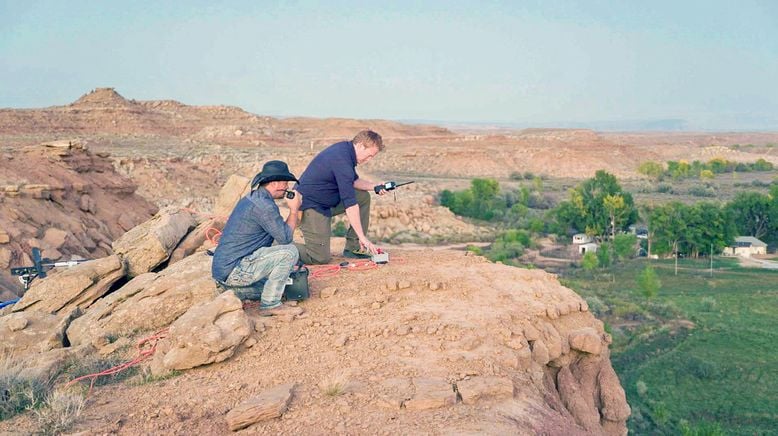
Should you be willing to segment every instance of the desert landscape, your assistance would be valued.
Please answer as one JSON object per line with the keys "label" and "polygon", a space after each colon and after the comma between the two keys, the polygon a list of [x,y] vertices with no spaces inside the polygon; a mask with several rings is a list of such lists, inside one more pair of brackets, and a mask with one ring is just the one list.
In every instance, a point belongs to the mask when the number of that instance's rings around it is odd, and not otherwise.
{"label": "desert landscape", "polygon": [[[110,88],[96,88],[67,105],[35,109],[0,109],[0,301],[20,300],[0,309],[1,350],[7,355],[4,372],[20,379],[45,380],[49,390],[81,391],[78,417],[66,431],[87,434],[225,434],[235,431],[272,434],[625,434],[632,409],[610,358],[613,334],[583,297],[559,281],[556,266],[579,262],[579,256],[561,257],[570,243],[549,238],[520,258],[529,269],[492,262],[463,248],[491,244],[500,231],[497,224],[460,217],[439,203],[441,191],[466,189],[473,178],[491,178],[507,189],[521,186],[523,173],[542,181],[549,203],[564,200],[572,187],[603,169],[617,177],[639,200],[664,201],[638,167],[644,162],[728,160],[747,164],[762,159],[778,166],[778,133],[600,132],[582,129],[459,129],[380,120],[283,118],[256,115],[232,106],[195,106],[171,100],[135,101]],[[297,303],[303,314],[288,318],[260,318],[257,307],[242,302],[230,292],[220,293],[210,275],[211,229],[219,229],[263,163],[274,158],[288,162],[293,173],[300,174],[315,155],[331,143],[349,139],[362,128],[382,134],[387,150],[358,170],[361,175],[377,181],[415,182],[372,200],[370,237],[391,252],[390,263],[312,270],[310,299]],[[39,418],[45,408],[24,407],[0,421],[0,434],[25,434],[59,430],[54,421]],[[25,291],[9,268],[33,265],[32,249],[51,260],[92,259],[70,268],[56,268]],[[70,381],[135,359],[137,341],[152,337],[153,348],[138,365],[95,385]],[[755,173],[723,179],[726,186],[773,177]],[[337,265],[344,240],[337,238],[333,248]],[[5,391],[3,401],[34,391]],[[721,188],[717,199],[730,200],[735,191]]]}

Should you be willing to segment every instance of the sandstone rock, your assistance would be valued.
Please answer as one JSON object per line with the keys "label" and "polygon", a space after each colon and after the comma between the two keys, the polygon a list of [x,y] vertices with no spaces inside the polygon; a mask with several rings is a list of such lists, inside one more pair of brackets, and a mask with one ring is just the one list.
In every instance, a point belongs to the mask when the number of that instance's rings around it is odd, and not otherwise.
{"label": "sandstone rock", "polygon": [[240,199],[244,196],[249,193],[251,179],[237,174],[233,174],[228,179],[220,191],[216,201],[213,213],[217,216],[222,217],[226,220]]}
{"label": "sandstone rock", "polygon": [[129,216],[124,214],[123,214],[118,217],[117,224],[126,232],[130,230],[136,225],[134,220]]}
{"label": "sandstone rock", "polygon": [[444,379],[440,378],[415,378],[413,381],[415,392],[412,398],[404,403],[407,410],[423,410],[434,409],[456,404],[456,395],[451,384]]}
{"label": "sandstone rock", "polygon": [[531,343],[532,347],[532,359],[536,362],[541,365],[546,365],[549,361],[549,352],[547,347],[543,341],[538,340]]}
{"label": "sandstone rock", "polygon": [[72,237],[71,233],[55,228],[50,228],[45,231],[43,239],[44,242],[48,244],[55,249],[60,249],[65,243],[68,237]]}
{"label": "sandstone rock", "polygon": [[124,259],[127,265],[127,273],[131,278],[140,274],[151,271],[158,265],[167,260],[173,250],[190,229],[196,226],[195,218],[188,212],[171,208],[161,211],[150,220],[130,230],[112,244],[113,251]]}
{"label": "sandstone rock", "polygon": [[569,335],[570,348],[595,355],[599,355],[602,349],[602,341],[594,328],[588,327],[571,332]]}
{"label": "sandstone rock", "polygon": [[213,231],[210,229],[222,230],[225,224],[225,221],[215,219],[211,219],[199,224],[195,229],[188,233],[180,243],[176,247],[171,254],[168,264],[172,264],[196,252],[207,240],[208,236],[208,232]]}
{"label": "sandstone rock", "polygon": [[463,404],[471,405],[484,400],[501,400],[513,398],[513,383],[509,378],[493,377],[475,377],[457,382],[457,390],[461,396]]}
{"label": "sandstone rock", "polygon": [[96,203],[88,194],[84,194],[79,197],[79,203],[78,205],[80,210],[84,212],[95,213],[96,211]]}
{"label": "sandstone rock", "polygon": [[16,358],[19,368],[18,375],[23,378],[34,380],[51,380],[62,372],[68,363],[76,359],[82,360],[94,352],[94,348],[88,345],[79,347],[57,348],[38,353],[30,354]]}
{"label": "sandstone rock", "polygon": [[591,395],[580,387],[578,381],[571,372],[569,366],[563,366],[557,375],[557,387],[561,400],[565,407],[572,415],[578,424],[585,428],[588,432],[597,433],[601,433],[600,419],[599,412],[594,405]]}
{"label": "sandstone rock", "polygon": [[[630,407],[626,400],[625,392],[620,383],[618,377],[612,367],[608,359],[603,359],[603,363],[598,376],[597,380],[600,390],[601,413],[604,421],[608,421],[608,428],[617,430],[618,434],[626,434],[626,426],[625,422],[631,413]],[[606,427],[605,422],[602,427]]]}
{"label": "sandstone rock", "polygon": [[154,358],[163,358],[163,366],[170,370],[182,370],[225,360],[233,355],[237,346],[243,342],[248,337],[252,330],[250,322],[242,307],[242,303],[231,291],[227,291],[211,301],[194,306],[172,324],[168,334],[164,341],[169,343],[171,349],[162,357],[161,353]]}
{"label": "sandstone rock", "polygon": [[118,256],[111,256],[83,263],[74,266],[50,272],[46,278],[36,280],[18,303],[14,305],[13,311],[38,311],[50,313],[68,313],[77,308],[84,310],[90,306],[107,292],[112,284],[125,275],[124,266]]}
{"label": "sandstone rock", "polygon": [[0,317],[0,336],[3,340],[0,344],[0,353],[11,355],[15,358],[28,355],[33,355],[50,350],[63,347],[64,333],[72,319],[77,315],[77,311],[63,316],[58,316],[51,314],[31,311],[13,313]]}
{"label": "sandstone rock", "polygon": [[190,256],[157,274],[151,273],[138,276],[113,293],[100,300],[81,317],[75,320],[67,331],[68,337],[73,345],[92,342],[97,337],[111,335],[126,335],[138,331],[155,331],[170,324],[194,305],[212,300],[218,294],[215,283],[210,276],[210,257],[203,253]]}
{"label": "sandstone rock", "polygon": [[557,330],[549,323],[543,323],[543,340],[548,350],[548,356],[549,360],[554,360],[563,354],[564,348],[562,339]]}
{"label": "sandstone rock", "polygon": [[292,397],[292,392],[294,388],[294,384],[285,384],[265,391],[257,396],[243,402],[228,412],[226,418],[230,431],[236,431],[249,426],[260,421],[271,419],[279,417],[285,412]]}
{"label": "sandstone rock", "polygon": [[11,262],[12,254],[11,250],[8,249],[4,247],[0,247],[0,269],[6,270],[5,269],[9,268]]}
{"label": "sandstone rock", "polygon": [[10,237],[8,233],[4,230],[0,230],[0,244],[6,244],[10,242]]}

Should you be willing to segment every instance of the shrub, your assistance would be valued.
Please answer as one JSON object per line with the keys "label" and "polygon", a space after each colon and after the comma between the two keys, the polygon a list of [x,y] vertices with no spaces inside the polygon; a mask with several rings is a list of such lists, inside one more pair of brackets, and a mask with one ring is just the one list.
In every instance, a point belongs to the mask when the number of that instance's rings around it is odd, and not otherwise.
{"label": "shrub", "polygon": [[344,370],[339,370],[334,372],[324,379],[320,381],[319,386],[320,390],[326,395],[332,397],[339,396],[346,392],[349,382],[349,373]]}
{"label": "shrub", "polygon": [[717,301],[715,298],[708,296],[704,296],[700,301],[700,302],[702,306],[702,310],[706,312],[711,312],[716,309],[717,305]]}
{"label": "shrub", "polygon": [[2,356],[0,359],[0,421],[7,419],[19,413],[39,407],[43,402],[51,388],[52,384],[51,380],[46,380],[22,376],[21,372],[23,368],[18,362],[13,360],[7,356]]}
{"label": "shrub", "polygon": [[61,434],[67,431],[78,418],[82,412],[84,406],[85,400],[84,396],[78,393],[56,390],[47,396],[46,400],[43,406],[35,411],[35,416],[40,428],[41,433],[48,435],[52,435]]}
{"label": "shrub", "polygon": [[588,305],[589,309],[593,314],[599,318],[605,314],[609,309],[607,305],[599,298],[596,296],[590,296],[585,298]]}
{"label": "shrub", "polygon": [[647,393],[648,389],[646,384],[643,380],[638,380],[636,383],[636,390],[639,396],[641,397],[645,397]]}
{"label": "shrub", "polygon": [[661,287],[661,283],[652,266],[649,263],[638,276],[637,283],[639,288],[645,297],[649,299],[655,297]]}
{"label": "shrub", "polygon": [[689,374],[701,380],[707,380],[716,377],[719,372],[718,365],[710,361],[704,360],[695,356],[687,358],[683,369]]}
{"label": "shrub", "polygon": [[671,194],[674,192],[672,187],[670,184],[664,183],[659,183],[656,188],[656,192],[661,193]]}
{"label": "shrub", "polygon": [[681,436],[725,436],[726,434],[718,423],[705,421],[693,424],[689,424],[687,420],[682,420],[680,423]]}
{"label": "shrub", "polygon": [[714,197],[717,195],[716,188],[711,185],[707,185],[703,186],[693,186],[688,189],[688,194],[693,196],[702,197]]}

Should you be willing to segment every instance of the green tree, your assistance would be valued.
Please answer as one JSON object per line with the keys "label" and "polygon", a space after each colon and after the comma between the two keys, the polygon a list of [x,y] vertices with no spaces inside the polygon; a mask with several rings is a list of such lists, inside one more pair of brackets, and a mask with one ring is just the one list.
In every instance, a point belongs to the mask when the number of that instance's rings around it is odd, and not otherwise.
{"label": "green tree", "polygon": [[[637,221],[637,212],[631,194],[622,191],[616,177],[602,170],[596,171],[595,178],[588,179],[570,191],[570,199],[560,204],[556,210],[556,218],[563,227],[574,229],[578,231],[583,231],[592,236],[602,237],[609,228],[622,229]],[[612,198],[621,197],[623,201],[623,206],[612,210],[618,214],[618,220],[613,227],[611,212],[607,209],[605,199],[608,195]],[[610,206],[618,206],[611,200]]]}
{"label": "green tree", "polygon": [[613,241],[613,245],[614,257],[619,261],[623,261],[632,257],[635,252],[637,244],[637,237],[633,234],[624,233],[616,235]]}
{"label": "green tree", "polygon": [[637,281],[638,287],[646,298],[650,299],[656,296],[661,287],[661,282],[652,266],[649,263],[638,276]]}
{"label": "green tree", "polygon": [[610,267],[612,263],[611,249],[609,243],[602,243],[596,252],[597,261],[599,266],[604,269]]}
{"label": "green tree", "polygon": [[616,226],[619,225],[622,220],[624,215],[628,212],[623,196],[619,194],[614,195],[606,195],[603,200],[603,204],[608,213],[610,219],[611,235],[611,239],[615,238],[616,230]]}
{"label": "green tree", "polygon": [[732,218],[740,235],[746,235],[758,238],[762,238],[775,227],[771,214],[771,205],[775,202],[775,198],[758,192],[739,192],[726,208],[732,213]]}
{"label": "green tree", "polygon": [[587,272],[588,270],[591,274],[597,266],[598,262],[597,256],[593,252],[587,251],[584,255],[582,259],[582,266]]}

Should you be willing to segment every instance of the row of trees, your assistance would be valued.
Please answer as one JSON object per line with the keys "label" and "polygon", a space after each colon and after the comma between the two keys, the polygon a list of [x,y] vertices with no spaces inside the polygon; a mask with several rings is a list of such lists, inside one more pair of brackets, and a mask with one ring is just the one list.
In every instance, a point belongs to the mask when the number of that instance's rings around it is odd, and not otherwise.
{"label": "row of trees", "polygon": [[773,185],[769,193],[741,192],[729,203],[706,201],[690,204],[672,202],[656,206],[644,206],[639,210],[630,193],[623,190],[615,176],[601,170],[592,178],[586,180],[571,190],[569,198],[550,210],[551,202],[542,192],[542,182],[536,179],[531,186],[523,186],[513,191],[501,192],[497,181],[490,179],[472,179],[470,188],[462,191],[443,191],[440,198],[441,204],[451,209],[456,214],[498,223],[506,229],[493,245],[495,259],[502,260],[520,255],[524,248],[531,245],[530,234],[555,233],[565,236],[573,232],[584,232],[600,241],[615,245],[619,235],[630,226],[641,220],[649,230],[647,251],[651,254],[665,255],[674,253],[694,257],[717,253],[733,242],[735,236],[754,236],[772,245],[778,244],[778,185]]}
{"label": "row of trees", "polygon": [[[735,236],[754,236],[770,244],[778,244],[778,186],[773,186],[768,194],[756,192],[740,192],[730,203],[720,203],[707,201],[689,205],[678,202],[672,202],[657,206],[647,206],[643,208],[642,218],[649,230],[649,252],[656,254],[678,253],[694,257],[720,252],[733,241]],[[614,239],[617,233],[638,221],[640,214],[629,193],[624,192],[615,177],[604,171],[598,171],[593,178],[586,180],[571,191],[569,200],[562,202],[553,212],[561,228],[571,231],[581,231],[601,240]]]}
{"label": "row of trees", "polygon": [[683,160],[679,161],[668,161],[665,167],[662,163],[651,161],[647,161],[640,164],[638,170],[640,173],[658,181],[670,178],[676,180],[691,178],[712,179],[717,174],[729,172],[773,171],[773,164],[761,158],[753,163],[736,162],[727,160],[722,158],[714,158],[707,162],[703,162],[696,160],[691,163]]}

